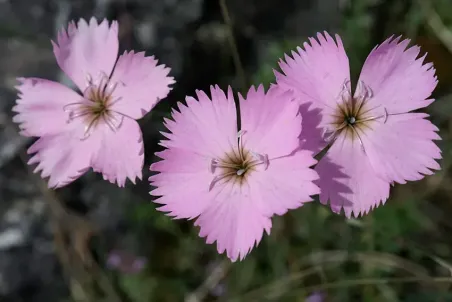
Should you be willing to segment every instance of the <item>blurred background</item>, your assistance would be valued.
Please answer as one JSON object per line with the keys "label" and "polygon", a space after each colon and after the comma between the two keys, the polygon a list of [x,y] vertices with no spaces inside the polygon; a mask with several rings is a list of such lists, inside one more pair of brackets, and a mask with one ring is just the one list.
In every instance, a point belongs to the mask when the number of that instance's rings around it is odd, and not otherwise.
{"label": "blurred background", "polygon": [[[247,301],[411,301],[452,301],[452,186],[451,182],[452,86],[452,1],[445,0],[226,0],[231,23],[226,23],[218,0],[0,0],[0,302],[50,302]],[[248,83],[268,85],[273,79],[272,68],[277,68],[277,59],[323,29],[341,35],[349,56],[354,80],[371,48],[393,34],[406,36],[428,53],[427,60],[434,62],[439,80],[434,96],[438,100],[427,109],[444,140],[439,143],[443,151],[442,171],[419,182],[395,186],[388,202],[364,218],[347,220],[315,202],[273,220],[273,229],[243,262],[232,264],[211,245],[206,245],[191,222],[171,220],[156,210],[148,191],[149,164],[153,162],[163,118],[174,104],[198,89],[207,90],[211,84],[231,85],[238,91],[245,90],[228,42],[232,30]],[[18,136],[18,127],[11,123],[11,109],[15,100],[16,76],[41,77],[68,83],[56,65],[50,41],[68,21],[93,16],[120,21],[120,50],[144,50],[172,68],[171,75],[178,80],[171,94],[140,122],[144,135],[146,154],[143,182],[120,189],[91,172],[64,188],[51,193],[26,164],[27,158],[24,152],[33,140]]]}

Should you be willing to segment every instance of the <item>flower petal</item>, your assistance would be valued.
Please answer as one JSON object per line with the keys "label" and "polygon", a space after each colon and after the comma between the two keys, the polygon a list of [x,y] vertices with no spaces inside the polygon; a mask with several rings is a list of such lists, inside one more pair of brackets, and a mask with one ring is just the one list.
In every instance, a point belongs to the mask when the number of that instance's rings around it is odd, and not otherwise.
{"label": "flower petal", "polygon": [[330,107],[335,107],[336,103],[345,81],[350,79],[349,62],[340,37],[336,35],[336,42],[326,31],[323,35],[319,33],[317,35],[318,42],[315,38],[309,38],[310,44],[304,43],[304,50],[298,46],[297,52],[293,51],[292,58],[286,54],[285,59],[285,63],[282,59],[279,64],[283,74],[276,72],[277,85],[283,89],[294,91],[298,97],[301,103],[312,103],[315,108],[324,109]]}
{"label": "flower petal", "polygon": [[349,217],[352,215],[357,216],[366,214],[372,209],[378,206],[382,203],[384,204],[389,196],[389,183],[376,175],[371,165],[358,140],[353,140],[343,135],[336,140],[327,153],[320,161],[315,169],[321,178],[316,182],[320,188],[320,203],[325,204],[329,202],[333,212],[339,213],[343,207],[346,216]]}
{"label": "flower petal", "polygon": [[101,132],[101,147],[92,161],[93,171],[102,173],[104,178],[112,183],[117,183],[119,187],[124,187],[127,177],[134,183],[137,176],[140,180],[142,176],[142,170],[144,162],[144,149],[141,130],[138,124],[135,120],[128,118],[124,118],[120,127],[114,132],[108,127],[99,127],[95,132]]}
{"label": "flower petal", "polygon": [[57,43],[52,42],[55,56],[60,67],[79,88],[83,92],[88,85],[87,77],[91,76],[94,80],[103,74],[110,76],[116,61],[118,53],[118,23],[114,20],[110,27],[107,19],[99,24],[93,16],[88,23],[84,19],[80,19],[77,25],[73,22],[70,23],[67,30],[63,29],[58,32]]}
{"label": "flower petal", "polygon": [[306,202],[312,201],[312,196],[320,193],[319,188],[312,182],[320,177],[311,167],[318,162],[312,156],[312,152],[304,150],[305,151],[299,151],[292,155],[286,156],[271,160],[267,170],[254,173],[250,176],[247,184],[250,188],[251,192],[250,198],[255,199],[256,208],[255,211],[258,211],[265,215],[270,217],[275,214],[282,215],[291,209],[295,209],[301,206]]}
{"label": "flower petal", "polygon": [[115,97],[120,97],[121,99],[113,105],[112,109],[135,119],[138,119],[148,112],[162,99],[166,97],[171,89],[169,85],[175,83],[174,78],[168,76],[170,69],[164,65],[157,65],[158,61],[153,56],[149,57],[145,57],[144,52],[136,53],[129,51],[120,56],[117,63],[111,79],[111,83],[119,83],[115,90]]}
{"label": "flower petal", "polygon": [[96,153],[99,148],[99,140],[94,134],[86,140],[80,140],[72,131],[69,131],[58,134],[40,137],[28,150],[28,154],[37,153],[29,160],[28,164],[39,163],[34,172],[42,171],[40,175],[44,178],[50,176],[48,184],[50,188],[57,188],[62,187],[70,183],[82,175],[89,169],[92,156]]}
{"label": "flower petal", "polygon": [[385,107],[389,114],[403,113],[425,107],[432,103],[434,99],[428,99],[438,83],[432,63],[423,64],[426,54],[416,60],[421,49],[417,46],[406,49],[411,40],[404,40],[399,43],[400,37],[394,39],[391,37],[375,48],[371,52],[365,62],[359,79],[367,85],[373,92],[373,97],[369,100],[374,106],[380,106]]}
{"label": "flower petal", "polygon": [[406,183],[406,181],[413,181],[422,179],[425,175],[429,175],[433,174],[432,170],[439,170],[441,166],[435,161],[441,158],[441,151],[433,141],[441,138],[437,135],[438,128],[425,118],[428,115],[419,113],[409,113],[399,115],[389,116],[386,123],[376,122],[372,124],[372,132],[367,135],[363,136],[363,141],[367,155],[375,171],[388,182]]}
{"label": "flower petal", "polygon": [[83,98],[72,90],[56,82],[35,78],[19,78],[20,84],[16,87],[19,91],[16,103],[12,110],[17,113],[13,119],[14,122],[18,123],[23,135],[28,136],[40,136],[57,134],[67,129],[67,122],[68,116],[64,111],[64,106],[73,103],[78,102]]}
{"label": "flower petal", "polygon": [[263,154],[267,154],[271,158],[291,154],[299,145],[299,137],[301,130],[301,117],[298,113],[299,103],[293,100],[292,93],[283,90],[277,87],[273,87],[265,94],[262,84],[256,90],[252,86],[245,99],[239,95],[241,116],[241,130],[247,131],[243,138],[244,144],[253,151]]}
{"label": "flower petal", "polygon": [[157,188],[150,192],[152,196],[162,196],[153,202],[165,205],[158,209],[163,211],[176,218],[184,218],[191,219],[199,216],[212,201],[214,197],[209,191],[209,187],[214,177],[207,167],[211,160],[195,153],[179,148],[171,148],[155,154],[164,160],[151,164],[150,170],[161,173],[154,175],[149,178],[151,185]]}
{"label": "flower petal", "polygon": [[237,144],[237,121],[236,110],[232,90],[229,88],[227,97],[218,86],[211,87],[211,92],[212,102],[203,91],[196,91],[197,96],[199,101],[191,97],[186,98],[187,107],[179,102],[179,111],[173,110],[172,115],[173,121],[165,118],[165,125],[171,133],[163,133],[169,140],[163,140],[160,144],[168,148],[172,148],[176,147],[203,155],[211,159],[222,156],[231,150],[231,146]]}
{"label": "flower petal", "polygon": [[233,262],[238,259],[243,260],[253,247],[259,243],[263,235],[264,229],[269,235],[271,227],[271,219],[255,210],[256,206],[256,202],[247,190],[247,187],[239,187],[230,183],[219,190],[216,191],[215,198],[212,203],[199,217],[194,224],[200,227],[200,236],[205,237],[208,244],[217,241],[217,250],[221,255],[225,250],[227,255]]}

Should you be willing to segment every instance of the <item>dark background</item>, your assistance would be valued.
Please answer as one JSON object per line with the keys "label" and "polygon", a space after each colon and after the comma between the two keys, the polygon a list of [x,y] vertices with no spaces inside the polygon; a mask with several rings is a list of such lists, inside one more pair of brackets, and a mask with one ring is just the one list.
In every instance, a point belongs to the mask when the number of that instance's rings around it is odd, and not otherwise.
{"label": "dark background", "polygon": [[[341,35],[348,54],[355,80],[369,51],[392,34],[403,34],[428,52],[427,61],[434,61],[439,81],[434,97],[438,100],[427,109],[436,125],[440,128],[443,170],[419,182],[395,186],[388,202],[364,218],[347,220],[315,202],[273,220],[273,229],[243,262],[232,264],[211,245],[206,245],[190,222],[171,220],[156,210],[148,191],[148,168],[154,157],[163,119],[174,104],[198,89],[206,90],[211,84],[232,85],[237,91],[244,90],[233,63],[228,41],[228,32],[217,0],[78,0],[0,0],[0,302],[128,301],[133,302],[168,301],[303,301],[314,293],[321,293],[326,301],[452,301],[450,290],[452,267],[452,198],[451,174],[452,90],[452,2],[448,0],[393,0],[227,0],[233,31],[248,83],[268,85],[273,79],[272,68],[277,68],[277,59],[321,30]],[[52,195],[24,163],[28,159],[22,154],[33,140],[18,136],[16,125],[11,124],[11,111],[15,98],[16,76],[30,76],[66,81],[57,66],[50,43],[57,31],[73,19],[92,17],[118,19],[120,26],[120,50],[144,50],[172,68],[171,74],[177,81],[171,94],[140,122],[144,134],[146,153],[144,181],[120,189],[91,172]],[[138,274],[125,273],[138,256],[147,258],[147,266]],[[113,269],[105,266],[105,258],[119,250],[123,264]]]}

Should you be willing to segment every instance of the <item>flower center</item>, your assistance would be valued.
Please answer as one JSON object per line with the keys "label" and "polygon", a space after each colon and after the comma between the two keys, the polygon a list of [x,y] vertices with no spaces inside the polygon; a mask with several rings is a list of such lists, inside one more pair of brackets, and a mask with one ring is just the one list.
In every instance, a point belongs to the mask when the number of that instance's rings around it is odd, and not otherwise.
{"label": "flower center", "polygon": [[349,117],[346,118],[347,124],[353,126],[355,124],[356,120],[357,119],[353,116]]}
{"label": "flower center", "polygon": [[[352,139],[352,140],[357,139],[360,143],[364,151],[364,147],[361,138],[361,133],[371,128],[371,123],[380,120],[385,124],[389,115],[384,107],[382,111],[380,106],[372,107],[371,102],[373,97],[373,93],[370,87],[366,86],[364,82],[359,81],[356,90],[355,96],[352,97],[350,86],[350,82],[346,80],[340,93],[338,103],[332,115],[333,118],[330,123],[325,132],[326,136],[325,138],[327,142],[331,143],[335,141],[339,136],[343,135]],[[379,114],[374,114],[379,111]]]}
{"label": "flower center", "polygon": [[121,126],[124,116],[116,111],[112,110],[112,105],[122,98],[114,98],[113,95],[118,83],[112,83],[106,74],[102,74],[99,80],[95,81],[89,75],[87,78],[87,87],[83,93],[83,100],[79,102],[68,104],[62,108],[68,115],[67,123],[71,123],[77,119],[82,119],[84,126],[84,131],[82,140],[88,138],[94,129],[96,127],[101,123],[105,123],[115,133]]}
{"label": "flower center", "polygon": [[265,171],[268,167],[269,163],[268,155],[263,155],[247,150],[243,145],[243,140],[242,136],[246,132],[241,130],[238,134],[238,143],[237,150],[232,150],[232,152],[227,153],[221,158],[213,158],[210,163],[209,169],[211,173],[215,175],[209,187],[209,192],[216,185],[221,182],[225,182],[232,181],[241,185],[252,172],[255,171],[258,166],[263,165]]}

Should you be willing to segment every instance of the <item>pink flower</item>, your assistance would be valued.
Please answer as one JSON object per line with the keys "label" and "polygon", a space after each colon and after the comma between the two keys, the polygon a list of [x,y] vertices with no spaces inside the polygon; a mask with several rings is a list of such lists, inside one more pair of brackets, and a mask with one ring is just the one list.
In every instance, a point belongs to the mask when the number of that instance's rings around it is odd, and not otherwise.
{"label": "pink flower", "polygon": [[105,20],[99,25],[93,17],[89,23],[82,19],[76,24],[71,21],[66,32],[65,28],[58,33],[57,43],[53,43],[54,54],[60,67],[76,85],[82,93],[78,93],[56,82],[35,78],[20,78],[18,103],[12,110],[17,113],[13,120],[20,125],[22,135],[40,137],[28,150],[29,154],[35,153],[28,164],[39,163],[35,171],[41,171],[42,177],[49,177],[49,187],[62,187],[76,179],[91,167],[97,172],[101,172],[104,178],[123,187],[127,178],[134,182],[137,177],[141,179],[143,163],[143,148],[142,135],[136,119],[139,119],[152,109],[160,99],[166,97],[170,90],[169,85],[175,82],[172,77],[168,77],[169,69],[162,65],[157,66],[157,61],[152,57],[145,57],[144,53],[126,52],[118,58],[118,24],[114,20],[111,25]]}
{"label": "pink flower", "polygon": [[329,200],[333,211],[338,212],[343,208],[347,217],[368,213],[372,209],[388,199],[390,184],[419,180],[441,168],[436,160],[441,158],[441,152],[433,141],[441,139],[437,133],[438,129],[427,119],[427,114],[410,112],[430,105],[434,100],[429,98],[437,83],[433,64],[423,64],[425,55],[418,58],[420,48],[416,46],[406,49],[410,41],[391,37],[382,44],[374,48],[367,58],[353,94],[350,83],[349,63],[340,38],[336,34],[336,42],[326,33],[317,35],[318,41],[313,38],[309,38],[311,45],[305,43],[304,48],[292,53],[293,58],[286,55],[285,60],[279,63],[284,75],[276,73],[278,87],[293,92],[302,104],[302,109],[306,114],[310,114],[310,123],[303,125],[303,142],[316,152],[324,148],[328,144],[332,145],[326,155],[320,161],[316,169],[320,176],[318,183],[321,189],[320,200],[325,205]]}
{"label": "pink flower", "polygon": [[161,196],[155,202],[164,205],[158,209],[176,218],[196,219],[195,225],[200,226],[200,237],[207,237],[207,243],[217,242],[217,249],[219,253],[227,252],[227,256],[234,262],[237,258],[243,259],[262,238],[264,230],[269,234],[271,227],[271,216],[282,215],[290,209],[298,208],[304,203],[312,200],[310,195],[319,194],[319,188],[312,182],[319,177],[316,172],[308,167],[316,163],[310,151],[300,150],[298,137],[301,129],[301,117],[298,113],[297,103],[292,101],[289,93],[282,93],[277,89],[272,89],[266,94],[260,85],[257,90],[251,87],[245,99],[239,94],[241,117],[241,131],[237,130],[237,118],[232,91],[229,88],[227,97],[219,87],[211,87],[211,99],[203,92],[197,91],[198,101],[191,97],[186,97],[187,106],[179,104],[179,112],[174,110],[172,114],[174,121],[168,119],[164,121],[170,133],[162,133],[167,139],[160,143],[167,149],[157,154],[162,160],[153,164],[150,169],[159,173],[148,178],[155,188],[150,195]]}

